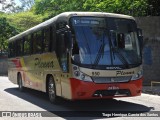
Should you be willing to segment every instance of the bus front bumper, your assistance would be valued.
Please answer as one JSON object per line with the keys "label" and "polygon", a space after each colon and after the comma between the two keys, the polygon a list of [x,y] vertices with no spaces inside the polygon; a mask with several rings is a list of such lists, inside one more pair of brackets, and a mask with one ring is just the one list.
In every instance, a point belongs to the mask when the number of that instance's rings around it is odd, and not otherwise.
{"label": "bus front bumper", "polygon": [[110,98],[123,97],[140,96],[142,91],[142,84],[143,78],[137,80],[131,81],[124,83],[113,83],[101,84],[97,84],[93,82],[87,82],[76,79],[75,78],[71,78],[70,81],[71,84],[72,100],[92,99],[105,99]]}

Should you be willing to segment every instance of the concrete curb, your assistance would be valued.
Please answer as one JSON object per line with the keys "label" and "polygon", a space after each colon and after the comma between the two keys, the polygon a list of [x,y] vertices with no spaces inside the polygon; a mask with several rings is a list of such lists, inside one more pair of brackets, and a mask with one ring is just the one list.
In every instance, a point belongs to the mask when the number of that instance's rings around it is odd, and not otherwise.
{"label": "concrete curb", "polygon": [[156,95],[160,95],[160,86],[153,86],[151,89],[151,86],[143,86],[142,93],[151,94]]}

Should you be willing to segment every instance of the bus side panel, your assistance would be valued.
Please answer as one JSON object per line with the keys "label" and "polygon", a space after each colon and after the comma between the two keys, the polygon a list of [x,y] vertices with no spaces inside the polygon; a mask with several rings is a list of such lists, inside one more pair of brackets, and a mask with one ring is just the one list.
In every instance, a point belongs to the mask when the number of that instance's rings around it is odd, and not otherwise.
{"label": "bus side panel", "polygon": [[8,68],[8,78],[12,83],[17,84],[17,77],[16,73],[17,73],[16,69],[14,69],[10,68],[9,70]]}
{"label": "bus side panel", "polygon": [[61,78],[62,92],[62,97],[66,98],[67,99],[72,99],[72,95],[70,82],[69,78],[66,76],[68,76],[66,72],[66,74],[64,73],[63,73]]}
{"label": "bus side panel", "polygon": [[9,80],[15,84],[17,84],[17,74],[20,70],[21,71],[22,66],[21,65],[20,58],[9,58],[8,61],[8,76]]}
{"label": "bus side panel", "polygon": [[39,70],[35,68],[34,67],[34,56],[32,55],[30,56],[24,56],[22,60],[21,58],[21,61],[23,68],[22,68],[24,72],[23,73],[23,78],[25,85],[25,87],[31,88],[37,90],[41,90],[42,85],[39,83],[39,79],[40,80],[42,79],[42,75],[37,73],[39,73]]}
{"label": "bus side panel", "polygon": [[59,64],[55,53],[54,52],[52,53],[45,53],[35,57],[36,61],[35,59],[35,65],[37,68],[37,73],[38,71],[42,73],[40,74],[43,74],[43,77],[41,83],[42,81],[42,86],[41,91],[46,92],[47,92],[46,90],[47,84],[46,86],[47,80],[47,76],[50,75],[48,76],[53,76],[56,86],[56,91],[58,96],[61,96],[61,84],[60,73],[61,73]]}
{"label": "bus side panel", "polygon": [[[24,72],[23,77],[25,82],[25,86],[33,89],[41,91],[46,92],[46,83],[47,75],[58,76],[58,75],[60,72],[59,64],[58,63],[57,58],[54,53],[45,53],[41,54],[37,54],[23,57],[25,58],[21,60]],[[57,91],[59,91],[60,94],[61,92],[61,90],[60,81],[59,81],[56,86],[57,88],[58,86]]]}

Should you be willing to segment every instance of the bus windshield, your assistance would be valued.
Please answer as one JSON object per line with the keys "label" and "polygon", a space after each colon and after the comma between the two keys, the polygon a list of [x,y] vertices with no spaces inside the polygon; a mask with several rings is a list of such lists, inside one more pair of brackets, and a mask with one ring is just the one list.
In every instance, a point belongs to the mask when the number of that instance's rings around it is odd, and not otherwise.
{"label": "bus windshield", "polygon": [[73,43],[73,47],[72,52],[73,57],[72,57],[74,62],[83,65],[102,66],[122,66],[139,65],[141,62],[141,56],[140,47],[138,39],[137,28],[135,21],[130,19],[114,18],[109,18],[87,17],[72,17],[71,20],[72,25],[75,35]]}

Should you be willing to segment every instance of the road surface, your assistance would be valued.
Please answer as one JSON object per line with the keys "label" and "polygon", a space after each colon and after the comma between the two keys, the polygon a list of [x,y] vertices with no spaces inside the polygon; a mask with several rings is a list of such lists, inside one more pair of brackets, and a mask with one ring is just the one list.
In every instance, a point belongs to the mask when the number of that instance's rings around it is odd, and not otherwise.
{"label": "road surface", "polygon": [[[56,105],[52,104],[48,101],[47,97],[44,93],[28,89],[25,90],[25,92],[21,92],[18,90],[18,86],[12,83],[8,80],[8,77],[0,77],[0,120],[12,120],[16,119],[23,120],[36,120],[34,119],[41,120],[70,119],[74,120],[80,119],[78,120],[85,119],[94,119],[125,120],[129,120],[127,119],[135,120],[139,120],[137,119],[144,120],[152,120],[150,119],[159,120],[160,118],[160,96],[146,94],[142,94],[141,96],[136,97],[118,98],[111,100],[97,100],[77,101],[73,102],[65,100],[62,99],[60,104]],[[144,116],[146,117],[141,117]]]}

